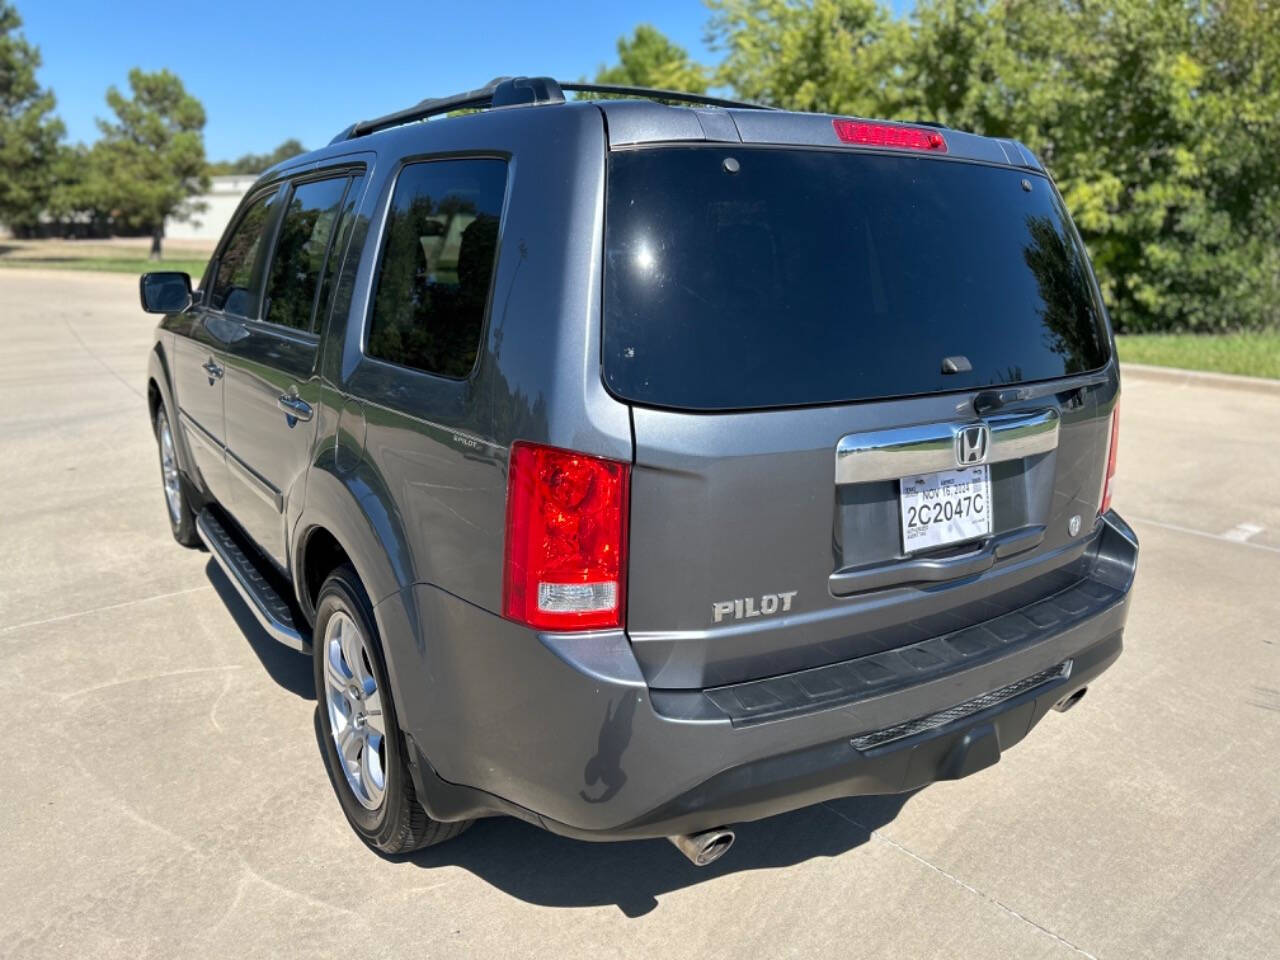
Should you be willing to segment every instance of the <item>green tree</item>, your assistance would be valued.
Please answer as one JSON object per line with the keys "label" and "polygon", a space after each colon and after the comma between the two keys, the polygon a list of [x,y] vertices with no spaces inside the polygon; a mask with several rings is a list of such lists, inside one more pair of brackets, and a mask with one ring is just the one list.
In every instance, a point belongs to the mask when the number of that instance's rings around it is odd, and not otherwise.
{"label": "green tree", "polygon": [[104,192],[93,161],[91,149],[82,144],[60,145],[50,167],[54,184],[46,209],[49,217],[65,230],[72,224],[86,225],[91,233],[104,233],[108,230],[111,212],[102,199]]}
{"label": "green tree", "polygon": [[930,121],[1027,143],[1053,174],[1092,255],[1118,330],[1190,329],[1204,331],[1280,324],[1280,78],[1280,4],[1270,0],[919,0],[909,20],[896,22],[878,0],[706,0],[712,12],[707,37],[725,55],[715,78],[745,98],[799,110]]}
{"label": "green tree", "polygon": [[92,189],[117,222],[150,231],[152,237],[151,258],[160,259],[166,217],[187,218],[204,208],[192,198],[209,188],[202,132],[206,117],[200,101],[186,92],[179,78],[165,69],[151,74],[135,68],[128,74],[132,97],[126,97],[113,86],[107,92],[107,102],[116,116],[116,123],[98,120],[102,135],[90,155]]}
{"label": "green tree", "polygon": [[259,174],[279,163],[306,152],[306,148],[295,137],[284,141],[271,152],[263,154],[246,153],[233,161],[224,161],[210,164],[208,171],[211,176]]}
{"label": "green tree", "polygon": [[597,70],[595,83],[635,86],[705,94],[708,85],[707,70],[692,60],[685,49],[674,43],[652,25],[643,24],[636,27],[630,38],[621,36],[616,44],[618,64]]}
{"label": "green tree", "polygon": [[1275,325],[1277,285],[1280,280],[1280,170],[1272,159],[1280,142],[1280,6],[1243,0],[1113,0],[1105,5],[1085,0],[921,0],[913,19],[911,44],[902,58],[903,111],[988,135],[1014,137],[1028,143],[1052,172],[1090,249],[1118,330],[1211,329]]}
{"label": "green tree", "polygon": [[711,45],[725,54],[715,76],[717,83],[732,87],[741,98],[795,110],[879,116],[894,115],[899,97],[899,80],[896,63],[907,36],[907,28],[876,0],[706,0],[713,14],[706,34]]}
{"label": "green tree", "polygon": [[17,229],[34,225],[44,211],[54,187],[52,163],[57,154],[58,144],[65,131],[62,123],[53,113],[56,101],[53,93],[40,87],[35,74],[41,62],[39,51],[17,32],[22,22],[15,8],[4,0],[0,0],[0,220]]}

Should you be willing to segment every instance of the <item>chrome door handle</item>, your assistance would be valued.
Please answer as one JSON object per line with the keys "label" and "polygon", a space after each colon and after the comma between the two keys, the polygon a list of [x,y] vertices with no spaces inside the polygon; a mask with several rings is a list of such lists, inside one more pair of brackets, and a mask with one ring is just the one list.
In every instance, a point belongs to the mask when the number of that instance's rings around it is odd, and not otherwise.
{"label": "chrome door handle", "polygon": [[223,375],[224,369],[216,363],[211,358],[202,365],[202,368],[208,377],[211,387],[216,380],[220,379]]}
{"label": "chrome door handle", "polygon": [[290,426],[299,421],[311,421],[313,414],[313,408],[299,397],[289,394],[284,394],[277,397],[277,407],[285,413]]}

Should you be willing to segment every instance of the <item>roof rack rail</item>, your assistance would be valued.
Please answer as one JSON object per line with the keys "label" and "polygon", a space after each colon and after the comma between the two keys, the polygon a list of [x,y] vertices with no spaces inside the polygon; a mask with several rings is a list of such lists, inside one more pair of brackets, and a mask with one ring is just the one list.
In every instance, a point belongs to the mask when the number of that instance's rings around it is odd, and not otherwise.
{"label": "roof rack rail", "polygon": [[766,110],[775,110],[776,108],[759,104],[684,92],[625,85],[582,83],[564,83],[559,85],[563,91],[589,93],[598,93],[654,99],[731,108]]}
{"label": "roof rack rail", "polygon": [[397,126],[462,109],[473,108],[486,108],[537,103],[559,103],[565,101],[560,87],[552,78],[498,77],[481,88],[440,98],[427,98],[410,107],[376,118],[355,123],[343,130],[330,143],[336,143]]}
{"label": "roof rack rail", "polygon": [[564,91],[640,97],[711,106],[769,110],[774,108],[743,102],[682,92],[620,85],[576,83],[561,84],[549,77],[497,77],[481,88],[444,97],[425,99],[410,107],[369,120],[357,122],[342,130],[330,143],[338,143],[393,127],[468,108],[492,108],[520,105],[564,102]]}

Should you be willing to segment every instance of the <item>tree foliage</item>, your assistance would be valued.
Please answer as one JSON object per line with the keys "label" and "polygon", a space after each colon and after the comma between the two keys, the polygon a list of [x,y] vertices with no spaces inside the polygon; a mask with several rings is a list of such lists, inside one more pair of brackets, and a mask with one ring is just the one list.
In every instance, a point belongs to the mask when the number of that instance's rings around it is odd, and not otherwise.
{"label": "tree foliage", "polygon": [[715,74],[717,83],[730,87],[744,99],[795,110],[881,115],[891,110],[897,94],[892,67],[908,36],[904,23],[894,20],[886,6],[871,0],[707,0],[712,13],[707,39],[726,54]]}
{"label": "tree foliage", "polygon": [[708,85],[706,69],[692,60],[686,50],[673,42],[651,25],[643,24],[636,27],[631,36],[619,38],[616,45],[619,63],[610,67],[600,67],[595,78],[596,83],[634,86],[699,93],[705,93]]}
{"label": "tree foliage", "polygon": [[151,74],[136,68],[129,73],[130,98],[113,86],[107,90],[107,102],[116,117],[115,122],[98,121],[102,136],[90,152],[90,191],[112,214],[115,221],[153,232],[153,256],[157,256],[166,217],[186,218],[200,211],[193,197],[209,188],[203,141],[204,109],[198,100],[187,93],[180,79],[165,69]]}
{"label": "tree foliage", "polygon": [[1051,170],[1089,247],[1118,330],[1182,329],[1205,330],[1274,325],[1280,321],[1280,163],[1280,3],[1265,0],[919,0],[910,20],[898,22],[876,0],[708,0],[712,13],[707,37],[725,55],[716,79],[747,98],[795,109],[941,122],[983,134],[1023,140]]}
{"label": "tree foliage", "polygon": [[92,151],[83,144],[67,145],[60,146],[52,165],[54,184],[45,212],[52,222],[65,226],[75,223],[91,231],[106,233],[109,227],[111,210],[102,196],[103,191],[94,166]]}
{"label": "tree foliage", "polygon": [[1110,0],[1105,4],[1083,0],[1026,0],[1003,3],[975,0],[921,0],[902,67],[902,114],[929,117],[975,132],[1020,138],[1036,151],[1054,175],[1091,251],[1118,330],[1186,329],[1205,330],[1273,325],[1280,319],[1275,303],[1280,289],[1280,169],[1273,161],[1280,139],[1280,9],[1266,0]]}
{"label": "tree foliage", "polygon": [[[895,18],[885,0],[709,0],[708,41],[723,57],[715,69],[701,65],[653,26],[643,24],[617,42],[617,63],[599,68],[595,81],[703,92],[711,88],[790,109],[941,122],[955,128],[1021,140],[1036,152],[1054,176],[1091,252],[1116,328],[1123,331],[1252,328],[1280,325],[1280,80],[1280,0],[919,0],[908,19]],[[131,96],[108,90],[114,121],[101,123],[102,139],[91,148],[64,146],[53,94],[38,85],[39,52],[18,33],[21,21],[9,0],[0,0],[0,219],[22,230],[45,217],[151,230],[158,243],[166,216],[191,216],[194,195],[207,188],[206,171],[257,173],[303,150],[296,140],[210,168],[204,162],[202,106],[169,71],[129,74]]]}
{"label": "tree foliage", "polygon": [[65,131],[62,122],[54,115],[55,99],[53,93],[40,87],[35,76],[41,62],[38,49],[28,43],[18,31],[22,22],[15,8],[4,0],[0,0],[0,221],[12,227],[22,228],[36,224],[48,204],[55,185],[55,161],[58,157],[59,142]]}
{"label": "tree foliage", "polygon": [[211,176],[234,175],[254,175],[259,174],[279,163],[306,152],[306,148],[295,137],[284,141],[272,151],[262,154],[247,153],[232,161],[224,161],[210,164],[207,171]]}

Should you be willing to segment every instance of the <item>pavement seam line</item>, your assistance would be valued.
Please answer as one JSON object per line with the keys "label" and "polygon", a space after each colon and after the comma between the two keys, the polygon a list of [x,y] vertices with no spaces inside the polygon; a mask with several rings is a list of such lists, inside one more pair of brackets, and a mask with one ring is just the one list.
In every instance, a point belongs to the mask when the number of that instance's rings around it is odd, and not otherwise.
{"label": "pavement seam line", "polygon": [[912,851],[904,845],[844,814],[824,802],[820,805],[839,818],[867,832],[873,838],[891,847],[937,873],[958,886],[985,900],[1004,912],[1090,960],[1100,960],[1097,956],[1085,950],[1058,934],[1033,920],[994,897],[982,891]]}
{"label": "pavement seam line", "polygon": [[1239,524],[1220,535],[1225,539],[1237,542],[1247,542],[1253,537],[1264,531],[1265,527],[1252,523],[1244,522]]}
{"label": "pavement seam line", "polygon": [[102,606],[95,608],[55,616],[40,620],[27,622],[0,628],[0,635],[8,634],[22,629],[36,627],[75,618],[123,608],[135,605],[184,595],[204,590],[213,589],[212,583],[180,590],[121,602]]}
{"label": "pavement seam line", "polygon": [[74,328],[68,318],[64,316],[61,318],[68,330],[86,353],[106,370],[119,382],[138,397],[142,398],[143,394],[89,347]]}
{"label": "pavement seam line", "polygon": [[64,702],[104,690],[139,682],[155,680],[159,680],[218,672],[238,670],[243,666],[239,664],[222,665],[185,669],[145,675],[126,677],[61,694],[59,699]]}
{"label": "pavement seam line", "polygon": [[1238,539],[1219,534],[1138,516],[1126,515],[1125,519],[1143,524],[1147,524],[1173,531],[1212,539],[1221,542],[1263,551],[1280,554],[1280,547]]}

